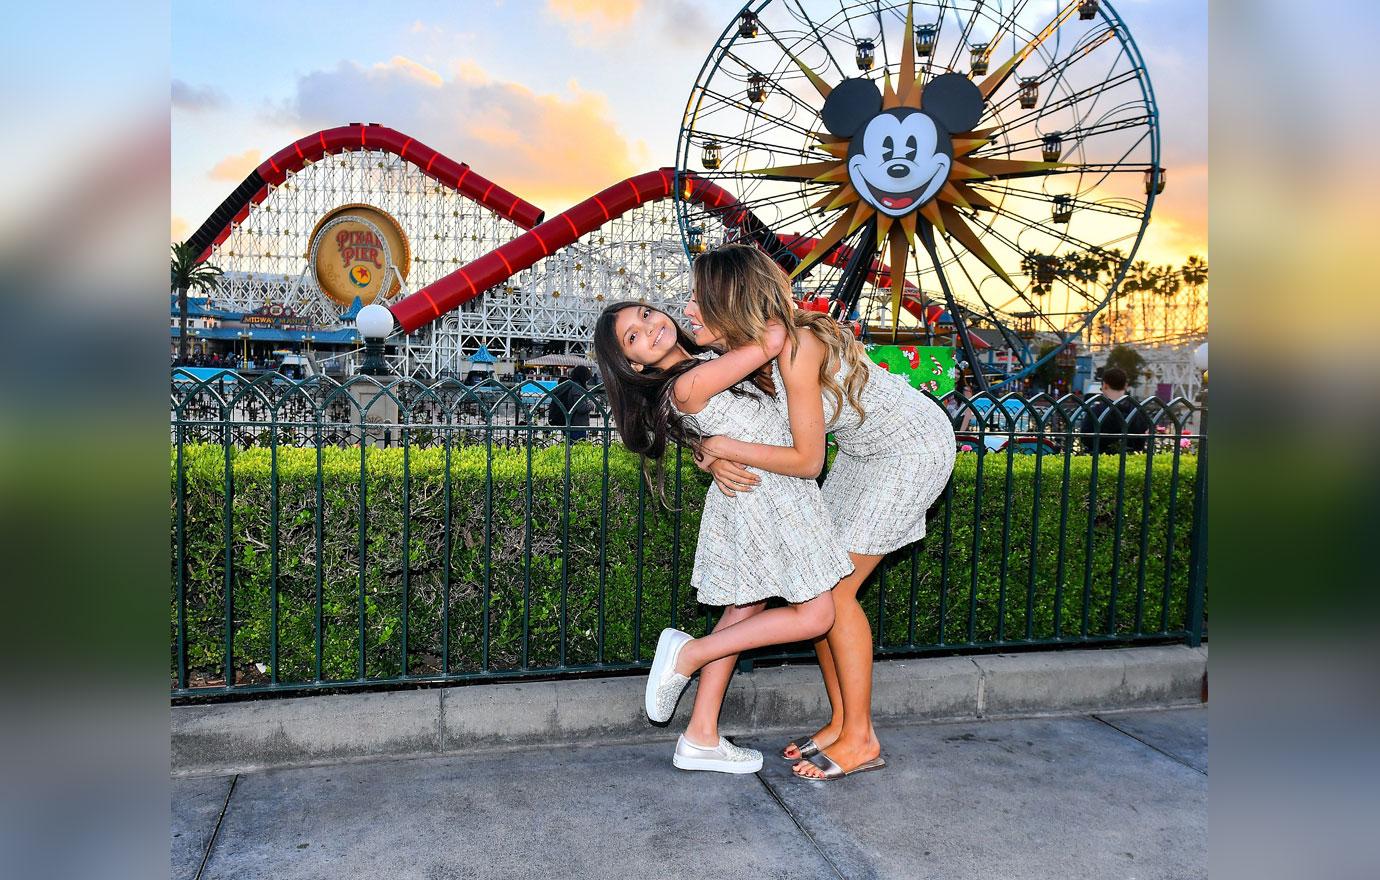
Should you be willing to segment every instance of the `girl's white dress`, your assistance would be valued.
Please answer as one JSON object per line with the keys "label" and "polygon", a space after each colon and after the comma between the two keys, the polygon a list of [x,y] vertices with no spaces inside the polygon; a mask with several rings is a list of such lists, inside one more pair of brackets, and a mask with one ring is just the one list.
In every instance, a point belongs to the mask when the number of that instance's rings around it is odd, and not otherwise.
{"label": "girl's white dress", "polygon": [[[751,604],[776,595],[794,603],[804,602],[829,590],[854,569],[815,480],[786,476],[750,468],[762,481],[752,490],[729,498],[713,483],[706,492],[691,582],[702,604],[718,606]],[[722,434],[746,442],[790,446],[791,436],[784,410],[746,381],[739,386],[749,393],[739,396],[726,391],[714,396],[700,413],[683,415],[704,435]]]}

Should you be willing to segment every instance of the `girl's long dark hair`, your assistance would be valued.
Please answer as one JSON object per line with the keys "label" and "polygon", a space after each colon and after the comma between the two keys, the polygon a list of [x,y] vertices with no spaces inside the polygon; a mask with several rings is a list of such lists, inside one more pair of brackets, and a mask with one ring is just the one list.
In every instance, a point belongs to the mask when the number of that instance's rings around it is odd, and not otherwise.
{"label": "girl's long dark hair", "polygon": [[[666,370],[650,367],[635,371],[619,345],[615,324],[618,313],[628,308],[648,308],[667,314],[650,303],[639,301],[620,301],[608,305],[596,320],[593,337],[595,357],[599,365],[610,411],[623,443],[631,451],[641,455],[649,482],[659,495],[662,483],[660,464],[670,441],[680,441],[698,453],[702,436],[695,425],[693,417],[683,416],[671,402],[671,389],[675,379],[699,363],[694,359],[686,360]],[[679,345],[693,355],[711,350],[697,343],[679,323],[672,319]],[[728,390],[736,394],[745,393],[736,386]],[[656,462],[655,474],[647,466],[649,462]]]}

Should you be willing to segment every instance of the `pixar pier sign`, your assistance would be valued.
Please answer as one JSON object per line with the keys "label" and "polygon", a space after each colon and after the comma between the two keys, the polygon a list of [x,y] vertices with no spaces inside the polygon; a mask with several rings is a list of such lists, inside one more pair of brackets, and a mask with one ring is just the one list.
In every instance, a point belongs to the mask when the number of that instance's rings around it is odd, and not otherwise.
{"label": "pixar pier sign", "polygon": [[370,205],[352,204],[333,209],[319,220],[311,235],[311,250],[308,257],[318,288],[337,306],[348,308],[357,297],[365,305],[390,298],[399,292],[410,271],[410,248],[408,240],[401,227],[391,215]]}

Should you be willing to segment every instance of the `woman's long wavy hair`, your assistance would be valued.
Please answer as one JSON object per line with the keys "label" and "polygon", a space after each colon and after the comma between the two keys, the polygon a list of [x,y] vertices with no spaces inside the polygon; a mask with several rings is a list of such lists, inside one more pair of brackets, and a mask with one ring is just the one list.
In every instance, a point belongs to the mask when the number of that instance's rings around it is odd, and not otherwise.
{"label": "woman's long wavy hair", "polygon": [[[698,457],[702,436],[691,417],[683,416],[671,402],[671,388],[677,377],[697,365],[697,360],[689,359],[666,370],[650,367],[636,371],[621,349],[615,325],[618,314],[628,308],[650,308],[663,314],[668,314],[651,303],[640,301],[621,301],[608,305],[596,320],[593,337],[594,351],[602,376],[610,412],[624,445],[642,457],[643,469],[650,484],[664,503],[662,460],[671,441],[678,441],[690,447]],[[707,352],[708,348],[699,343],[672,317],[678,344],[692,355]],[[762,371],[754,375],[754,381],[770,385]],[[728,389],[733,394],[746,394],[738,385]],[[649,463],[655,463],[655,470],[649,469]]]}
{"label": "woman's long wavy hair", "polygon": [[[835,420],[846,400],[863,421],[867,417],[859,398],[868,378],[867,357],[861,344],[834,319],[825,314],[797,309],[792,299],[789,281],[781,268],[762,251],[750,245],[727,244],[697,256],[692,266],[692,285],[704,325],[720,336],[720,346],[726,350],[762,342],[768,322],[777,321],[785,326],[792,343],[792,360],[797,349],[799,329],[810,331],[829,351],[820,368],[820,386],[835,399]],[[847,366],[842,384],[834,378],[842,363]]]}

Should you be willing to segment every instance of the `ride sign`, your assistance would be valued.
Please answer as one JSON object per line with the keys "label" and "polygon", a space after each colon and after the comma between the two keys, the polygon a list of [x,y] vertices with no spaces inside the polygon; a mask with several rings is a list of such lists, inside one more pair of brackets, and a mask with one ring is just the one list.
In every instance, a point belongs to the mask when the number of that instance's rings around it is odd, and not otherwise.
{"label": "ride sign", "polygon": [[365,306],[379,299],[386,299],[397,293],[410,271],[410,246],[407,238],[394,218],[380,209],[365,204],[352,204],[339,207],[327,213],[317,224],[312,233],[309,259],[319,289],[339,306],[347,307],[358,297]]}

